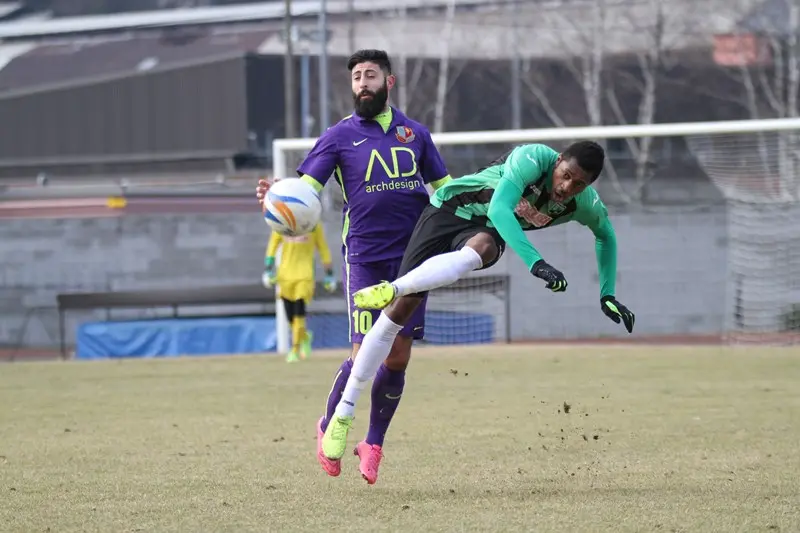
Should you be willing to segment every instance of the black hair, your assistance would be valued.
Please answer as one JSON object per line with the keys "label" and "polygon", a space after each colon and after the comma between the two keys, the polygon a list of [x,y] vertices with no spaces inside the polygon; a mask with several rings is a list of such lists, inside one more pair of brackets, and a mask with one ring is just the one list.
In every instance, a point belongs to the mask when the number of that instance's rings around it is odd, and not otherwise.
{"label": "black hair", "polygon": [[589,141],[579,141],[570,145],[561,153],[563,160],[574,159],[580,168],[588,174],[590,178],[590,183],[594,182],[599,176],[603,168],[605,156],[605,152],[603,148],[595,142]]}
{"label": "black hair", "polygon": [[370,62],[377,64],[386,75],[392,75],[391,62],[388,55],[384,50],[371,49],[357,50],[349,59],[347,65],[348,71],[352,71],[355,66],[361,63]]}

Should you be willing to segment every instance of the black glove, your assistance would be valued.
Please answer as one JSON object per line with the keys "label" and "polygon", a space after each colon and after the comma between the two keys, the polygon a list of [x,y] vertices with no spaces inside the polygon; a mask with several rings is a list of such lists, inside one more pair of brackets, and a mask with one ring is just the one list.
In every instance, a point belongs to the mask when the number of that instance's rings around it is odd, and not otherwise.
{"label": "black glove", "polygon": [[547,283],[546,288],[554,292],[562,292],[566,290],[568,284],[563,274],[559,271],[547,263],[542,258],[532,266],[530,271],[532,275],[543,280]]}
{"label": "black glove", "polygon": [[604,314],[613,321],[618,324],[622,321],[628,333],[631,333],[633,329],[635,321],[635,315],[629,309],[619,302],[612,296],[605,296],[601,298],[601,308]]}

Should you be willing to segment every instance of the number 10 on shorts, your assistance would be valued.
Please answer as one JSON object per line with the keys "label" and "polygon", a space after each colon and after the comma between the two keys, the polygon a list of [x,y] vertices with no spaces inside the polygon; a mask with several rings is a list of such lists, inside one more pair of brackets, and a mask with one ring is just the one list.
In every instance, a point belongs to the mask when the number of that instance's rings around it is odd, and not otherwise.
{"label": "number 10 on shorts", "polygon": [[365,310],[361,310],[355,309],[352,314],[354,328],[357,334],[365,334],[369,332],[373,324],[372,312]]}

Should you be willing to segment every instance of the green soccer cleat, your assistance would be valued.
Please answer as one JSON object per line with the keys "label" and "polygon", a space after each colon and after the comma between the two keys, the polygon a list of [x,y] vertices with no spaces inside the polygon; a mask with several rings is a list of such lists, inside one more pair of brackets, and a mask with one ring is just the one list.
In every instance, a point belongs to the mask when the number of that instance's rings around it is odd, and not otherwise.
{"label": "green soccer cleat", "polygon": [[339,416],[334,414],[329,422],[323,437],[321,445],[324,456],[331,460],[337,460],[342,458],[346,450],[348,433],[352,425],[354,417],[350,416]]}
{"label": "green soccer cleat", "polygon": [[380,283],[360,290],[355,293],[353,297],[355,306],[362,309],[382,309],[386,307],[394,301],[396,294],[394,286],[389,281],[384,281]]}
{"label": "green soccer cleat", "polygon": [[300,359],[297,353],[293,348],[287,355],[286,358],[286,362],[289,363],[294,363],[299,361]]}
{"label": "green soccer cleat", "polygon": [[306,330],[305,337],[301,345],[300,350],[300,359],[304,360],[310,357],[312,350],[313,334],[310,330]]}

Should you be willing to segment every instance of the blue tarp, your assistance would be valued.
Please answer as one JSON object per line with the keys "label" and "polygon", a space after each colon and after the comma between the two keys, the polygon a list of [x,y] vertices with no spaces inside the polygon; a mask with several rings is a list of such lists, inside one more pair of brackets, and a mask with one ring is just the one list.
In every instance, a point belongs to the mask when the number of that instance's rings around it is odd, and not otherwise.
{"label": "blue tarp", "polygon": [[276,344],[274,317],[243,317],[237,318],[168,319],[86,323],[79,327],[76,338],[76,359],[100,359],[122,357],[165,357],[187,355],[204,355],[274,351]]}
{"label": "blue tarp", "polygon": [[[130,357],[170,357],[188,355],[208,355],[274,352],[277,346],[274,317],[259,317],[185,318],[86,323],[78,328],[76,339],[76,358],[85,360]],[[494,318],[485,314],[430,312],[426,315],[426,342],[432,344],[463,344],[492,342],[494,338]],[[318,314],[309,317],[309,328],[315,332],[313,345],[315,349],[349,347],[348,318],[346,314]]]}

